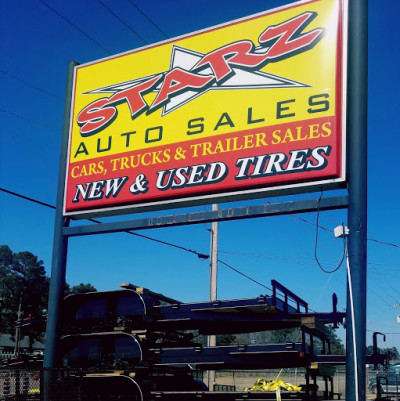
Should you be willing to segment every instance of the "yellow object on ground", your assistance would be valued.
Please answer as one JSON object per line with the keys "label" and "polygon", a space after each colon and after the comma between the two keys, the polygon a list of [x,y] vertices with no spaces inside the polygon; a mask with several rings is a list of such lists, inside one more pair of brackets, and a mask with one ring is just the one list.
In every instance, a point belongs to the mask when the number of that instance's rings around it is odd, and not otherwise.
{"label": "yellow object on ground", "polygon": [[253,392],[262,391],[266,392],[269,391],[275,391],[278,389],[282,389],[288,391],[301,391],[301,387],[297,386],[293,384],[284,382],[281,380],[275,380],[269,381],[269,382],[263,379],[258,379],[255,383],[252,388],[245,388],[245,391],[255,391]]}

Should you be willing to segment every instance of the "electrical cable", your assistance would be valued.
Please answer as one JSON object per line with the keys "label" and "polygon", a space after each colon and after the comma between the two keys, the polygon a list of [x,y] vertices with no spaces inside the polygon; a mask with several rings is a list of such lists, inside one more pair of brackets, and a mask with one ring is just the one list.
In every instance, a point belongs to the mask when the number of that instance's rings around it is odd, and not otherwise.
{"label": "electrical cable", "polygon": [[343,262],[346,255],[346,241],[345,228],[343,223],[342,222],[343,232],[343,254],[341,260],[337,266],[334,269],[330,270],[325,269],[321,264],[318,258],[317,252],[318,246],[319,223],[320,207],[320,202],[322,198],[323,194],[323,191],[321,191],[321,194],[318,200],[317,207],[316,228],[316,236],[314,252],[315,260],[317,263],[320,269],[325,273],[331,274],[336,272],[341,266]]}
{"label": "electrical cable", "polygon": [[[400,335],[400,332],[393,332],[389,333],[385,332],[381,334],[390,335]],[[366,331],[371,332],[375,333],[374,332],[376,331],[367,329]]]}
{"label": "electrical cable", "polygon": [[374,239],[367,238],[367,241],[370,241],[390,246],[397,248],[399,248],[400,250],[400,245],[398,245],[391,243],[383,241],[381,241]]}
{"label": "electrical cable", "polygon": [[263,287],[267,289],[272,292],[272,289],[266,286],[258,281],[254,279],[242,272],[235,268],[223,261],[219,259],[217,259],[218,261],[219,262],[227,267],[232,270],[246,278]]}
{"label": "electrical cable", "polygon": [[373,269],[375,270],[377,274],[381,276],[384,281],[385,281],[387,285],[388,284],[389,288],[390,286],[394,292],[397,293],[397,296],[400,296],[400,292],[387,281],[379,271],[378,269],[374,267]]}
{"label": "electrical cable", "polygon": [[56,10],[48,4],[43,0],[39,0],[40,2],[66,22],[69,24],[83,35],[94,43],[103,50],[110,55],[114,54],[106,48],[97,41],[92,37],[76,25]]}
{"label": "electrical cable", "polygon": [[[130,231],[123,231],[129,234],[134,235],[146,239],[159,243],[177,248],[196,255],[199,259],[204,260],[209,258],[209,255],[200,253],[196,251],[187,248],[171,243],[140,234]],[[55,210],[56,208],[55,206],[15,192],[0,187],[0,191],[17,197]],[[246,278],[271,291],[273,290],[261,283],[235,268],[223,261],[218,258],[218,261],[227,267],[241,275]],[[87,220],[97,224],[102,224],[102,222],[98,220],[92,219],[87,219]],[[384,302],[386,302],[371,289],[369,287],[368,289],[377,296]]]}
{"label": "electrical cable", "polygon": [[379,287],[380,288],[380,292],[390,297],[392,301],[397,302],[398,298],[395,297],[386,289],[380,284],[384,284],[382,280],[380,279],[376,280],[374,280],[374,284],[375,288],[379,291]]}
{"label": "electrical cable", "polygon": [[161,28],[146,15],[132,0],[128,0],[129,3],[143,16],[165,37],[168,39],[169,37],[165,32],[161,30]]}
{"label": "electrical cable", "polygon": [[126,231],[126,233],[130,234],[156,242],[183,250],[190,253],[194,254],[201,260],[205,260],[209,259],[209,255],[201,253],[175,244],[160,240],[150,237],[140,234],[130,231]]}
{"label": "electrical cable", "polygon": [[56,209],[56,207],[50,204],[34,199],[17,193],[6,189],[4,188],[0,188],[0,192],[1,191],[6,193],[17,197],[40,205],[45,206],[52,209]]}
{"label": "electrical cable", "polygon": [[[266,259],[270,260],[272,259],[278,262],[288,262],[305,266],[309,265],[311,261],[315,261],[314,256],[313,258],[305,257],[298,257],[282,255],[260,254],[245,253],[241,252],[223,250],[219,250],[218,252],[224,254],[236,256],[243,257],[251,259]],[[397,269],[393,269],[381,267],[380,269],[386,271],[400,272],[400,264],[391,264],[371,262],[367,262],[368,268],[374,268],[374,266],[381,266],[398,267]],[[328,262],[334,262],[334,259],[319,259]],[[391,274],[384,273],[380,273],[387,276]]]}
{"label": "electrical cable", "polygon": [[[400,245],[388,242],[376,240],[377,239],[367,238],[367,242],[368,241],[374,242],[390,246],[395,247],[400,249]],[[305,219],[295,215],[290,215],[294,218],[296,218],[308,224],[315,226],[315,223],[313,223]],[[320,228],[328,232],[335,232],[332,230],[330,230],[320,225],[319,228]],[[334,222],[332,218],[330,217],[328,213],[327,214],[328,218],[333,222]]]}
{"label": "electrical cable", "polygon": [[61,132],[61,130],[54,127],[28,118],[12,112],[2,109],[0,109],[0,112],[20,119],[26,121],[39,125],[46,127],[58,132]]}
{"label": "electrical cable", "polygon": [[373,294],[385,304],[385,306],[389,306],[390,303],[385,300],[371,288],[369,287],[367,287],[368,291],[369,291]]}
{"label": "electrical cable", "polygon": [[105,4],[100,0],[95,0],[101,5],[112,15],[127,28],[136,36],[140,39],[146,44],[149,44],[149,42],[147,41],[127,23],[123,20],[112,10]]}
{"label": "electrical cable", "polygon": [[[290,216],[294,218],[295,219],[299,220],[310,225],[315,226],[316,226],[316,224],[309,221],[305,219],[295,215],[291,214]],[[326,228],[320,225],[317,227],[327,232],[333,233],[335,231]]]}
{"label": "electrical cable", "polygon": [[[171,243],[140,234],[130,231],[123,231],[129,234],[134,235],[146,239],[166,245],[192,253],[196,255],[200,260],[208,259],[210,255],[203,254],[193,250]],[[55,210],[56,208],[55,206],[23,195],[17,193],[0,187],[0,191],[1,191],[6,193],[17,197],[52,209]],[[98,220],[92,219],[86,219],[89,221],[98,224],[102,224],[102,222]]]}
{"label": "electrical cable", "polygon": [[[166,245],[194,254],[201,260],[205,260],[209,258],[209,255],[204,254],[175,244],[160,240],[147,236],[130,231],[127,230],[126,233]],[[56,207],[47,203],[39,201],[30,197],[25,196],[8,190],[0,187],[0,191],[4,192],[11,195],[27,200],[52,209],[56,209]],[[241,275],[246,278],[271,291],[273,290],[266,286],[235,268],[222,261],[218,259],[219,262]],[[87,219],[87,220],[97,224],[102,224],[102,222],[98,220],[92,219]]]}
{"label": "electrical cable", "polygon": [[58,100],[63,101],[64,101],[64,99],[49,92],[37,86],[14,75],[2,69],[0,69],[0,72],[14,79],[19,82],[20,82],[41,92]]}

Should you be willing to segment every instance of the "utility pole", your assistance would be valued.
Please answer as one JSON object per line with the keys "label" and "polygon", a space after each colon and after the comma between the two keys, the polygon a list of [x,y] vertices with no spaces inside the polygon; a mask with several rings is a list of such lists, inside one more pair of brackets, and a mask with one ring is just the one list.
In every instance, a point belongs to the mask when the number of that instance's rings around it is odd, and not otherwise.
{"label": "utility pole", "polygon": [[[213,222],[211,229],[211,235],[210,258],[210,301],[213,301],[217,299],[217,281],[218,259],[218,222]],[[212,211],[218,211],[218,205],[213,203],[212,207]]]}
{"label": "utility pole", "polygon": [[[210,288],[210,301],[215,301],[217,298],[217,280],[218,258],[218,222],[213,222],[211,229],[210,262],[210,278],[209,282]],[[215,371],[208,371],[208,386],[210,390],[213,390],[213,386],[215,381]],[[211,334],[208,338],[208,346],[212,347],[216,345],[216,336]],[[212,211],[218,211],[218,204],[212,204]]]}
{"label": "utility pole", "polygon": [[18,355],[20,351],[21,332],[22,314],[23,316],[22,307],[22,298],[20,298],[19,303],[16,325],[15,334],[15,340],[14,355]]}

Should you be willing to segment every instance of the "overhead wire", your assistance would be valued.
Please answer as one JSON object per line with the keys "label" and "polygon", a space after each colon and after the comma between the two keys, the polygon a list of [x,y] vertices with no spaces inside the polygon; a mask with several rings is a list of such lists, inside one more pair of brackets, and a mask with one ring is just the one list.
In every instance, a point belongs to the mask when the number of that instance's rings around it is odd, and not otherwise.
{"label": "overhead wire", "polygon": [[132,0],[128,0],[129,3],[143,16],[161,33],[164,37],[168,39],[169,37],[154,21],[137,6]]}
{"label": "overhead wire", "polygon": [[[383,283],[381,279],[377,280],[374,280],[374,285],[377,290],[379,290],[380,288],[380,291],[383,295],[384,293],[386,297],[388,296],[390,297],[392,301],[397,302],[398,300],[397,298],[392,295],[394,294],[392,294],[382,285]],[[379,289],[378,288],[379,286]]]}
{"label": "overhead wire", "polygon": [[140,39],[146,44],[149,44],[149,42],[142,36],[136,31],[127,23],[121,18],[110,8],[102,1],[100,0],[95,0],[102,6],[121,23],[128,29],[136,36]]}
{"label": "overhead wire", "polygon": [[[384,332],[381,334],[390,335],[400,335],[400,332]],[[374,332],[376,331],[367,329],[366,331],[370,332]]]}
{"label": "overhead wire", "polygon": [[55,210],[56,208],[55,206],[45,202],[40,201],[30,197],[8,190],[4,188],[0,188],[0,191],[28,201],[50,208]]}
{"label": "overhead wire", "polygon": [[63,101],[64,101],[64,99],[58,96],[53,94],[48,91],[41,88],[35,85],[16,76],[2,69],[0,69],[0,72],[10,77],[19,82],[20,82],[41,92],[58,100]]}
{"label": "overhead wire", "polygon": [[398,245],[393,243],[382,241],[377,240],[375,239],[367,238],[367,241],[370,241],[375,242],[381,244],[387,245],[392,247],[399,248],[400,250],[400,245]]}
{"label": "overhead wire", "polygon": [[369,291],[373,294],[379,299],[387,306],[391,305],[390,304],[389,302],[385,300],[370,287],[367,287],[368,291]]}
{"label": "overhead wire", "polygon": [[[305,219],[299,216],[292,214],[290,216],[295,219],[299,220],[310,225],[315,226],[316,226],[316,224]],[[319,228],[327,232],[333,233],[335,231],[325,228],[324,226],[318,225],[318,229]]]}
{"label": "overhead wire", "polygon": [[[372,238],[367,238],[367,242],[368,241],[374,242],[390,246],[397,248],[400,248],[400,245],[389,242],[377,240]],[[291,214],[292,217],[302,221],[308,224],[315,226],[315,223],[309,221],[305,219],[300,217],[293,214]],[[325,231],[333,233],[334,231],[320,225],[318,227]],[[330,220],[334,223],[336,223],[334,221],[329,214],[329,211],[326,211],[326,214]]]}
{"label": "overhead wire", "polygon": [[[139,237],[169,246],[194,254],[201,260],[209,259],[209,255],[198,252],[169,242],[160,240],[141,234],[140,234],[127,230],[123,232]],[[40,201],[31,197],[26,196],[10,190],[0,187],[0,191],[17,197],[55,210],[56,208],[55,206],[45,202]],[[261,286],[271,291],[271,289],[258,281],[249,276],[225,262],[220,259],[217,259],[220,263],[244,277]],[[386,301],[378,295],[370,288],[367,288],[382,301],[386,304]],[[92,219],[87,219],[87,220],[97,224],[102,224],[102,222],[98,220]]]}
{"label": "overhead wire", "polygon": [[232,270],[246,278],[259,285],[271,291],[273,290],[256,280],[247,275],[230,265],[223,261],[219,259],[217,259],[219,263],[220,263]]}
{"label": "overhead wire", "polygon": [[110,55],[114,54],[91,36],[63,15],[43,0],[39,0],[40,2],[55,14],[74,28],[91,41]]}
{"label": "overhead wire", "polygon": [[[243,257],[251,259],[266,259],[270,260],[272,259],[278,262],[288,262],[297,264],[302,265],[309,265],[310,261],[314,261],[314,258],[308,257],[280,255],[266,254],[262,254],[246,253],[234,251],[223,250],[219,250],[218,252],[224,254],[236,256]],[[393,269],[381,267],[381,270],[387,271],[400,272],[400,264],[395,264],[377,263],[372,261],[367,263],[368,267],[379,266],[399,267],[397,269]],[[336,262],[332,259],[319,259],[325,262]]]}
{"label": "overhead wire", "polygon": [[[382,277],[382,278],[389,287],[396,293],[397,293],[397,297],[400,297],[400,292],[396,288],[392,286],[392,284],[387,281],[380,272],[377,268],[373,267],[373,268],[378,275]],[[397,298],[396,300],[397,302],[400,298]]]}
{"label": "overhead wire", "polygon": [[[179,249],[196,255],[200,260],[205,260],[209,258],[209,255],[198,252],[185,247],[181,246],[165,241],[160,240],[141,234],[136,233],[130,230],[123,231],[132,235],[159,243]],[[17,197],[40,205],[45,206],[54,210],[57,208],[53,205],[35,199],[31,197],[25,196],[9,190],[0,187],[0,191],[4,192]],[[235,268],[225,262],[218,259],[218,261],[227,267],[246,278],[254,282],[267,289],[272,291],[270,288],[261,283]],[[102,224],[102,222],[98,220],[94,219],[86,219],[89,221],[98,224]]]}
{"label": "overhead wire", "polygon": [[[203,254],[193,250],[171,243],[133,232],[129,230],[124,231],[124,232],[143,238],[166,245],[170,246],[192,253],[199,257],[199,259],[208,259],[210,255]],[[12,191],[8,190],[4,188],[0,188],[0,191],[4,192],[22,199],[56,210],[55,206],[45,202],[40,201],[31,197],[25,196]],[[88,221],[98,224],[102,224],[102,222],[98,220],[89,218]]]}
{"label": "overhead wire", "polygon": [[318,258],[317,252],[318,248],[319,225],[320,205],[321,200],[323,196],[323,191],[321,191],[321,194],[318,200],[317,207],[316,228],[316,235],[314,252],[315,260],[317,263],[320,269],[325,273],[331,274],[336,272],[341,266],[346,256],[346,241],[345,228],[343,223],[342,222],[343,234],[343,254],[341,259],[337,266],[331,270],[329,270],[323,267]]}
{"label": "overhead wire", "polygon": [[49,125],[20,115],[9,111],[8,110],[0,109],[0,112],[6,114],[20,119],[32,123],[46,127],[58,132],[61,132],[61,130],[55,127]]}

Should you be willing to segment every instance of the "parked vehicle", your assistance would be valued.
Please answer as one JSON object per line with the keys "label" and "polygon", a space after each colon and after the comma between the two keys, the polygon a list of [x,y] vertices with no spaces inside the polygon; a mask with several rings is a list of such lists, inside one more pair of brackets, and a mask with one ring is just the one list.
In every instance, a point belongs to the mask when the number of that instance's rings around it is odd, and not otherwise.
{"label": "parked vehicle", "polygon": [[371,378],[368,384],[368,388],[371,392],[375,394],[380,393],[395,393],[400,394],[400,363],[393,365],[389,366],[387,370],[383,372],[379,372],[375,378]]}

